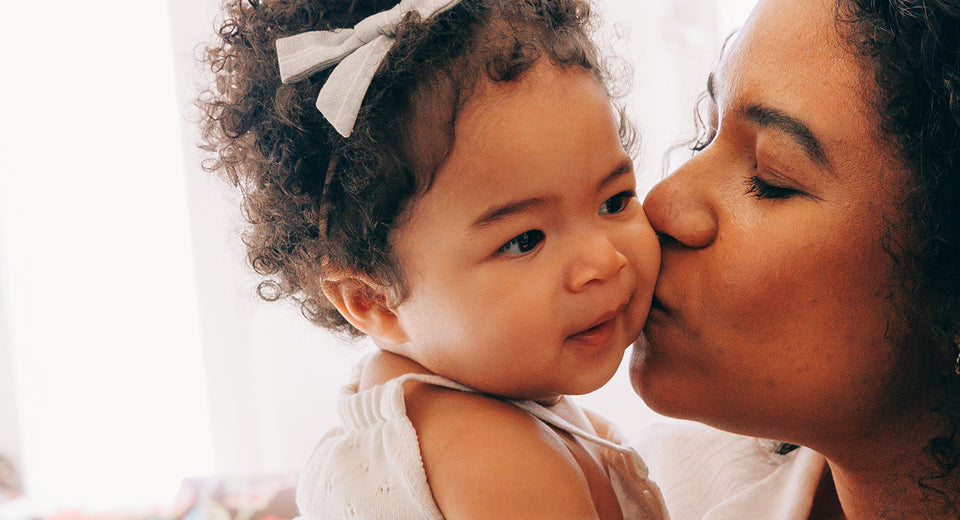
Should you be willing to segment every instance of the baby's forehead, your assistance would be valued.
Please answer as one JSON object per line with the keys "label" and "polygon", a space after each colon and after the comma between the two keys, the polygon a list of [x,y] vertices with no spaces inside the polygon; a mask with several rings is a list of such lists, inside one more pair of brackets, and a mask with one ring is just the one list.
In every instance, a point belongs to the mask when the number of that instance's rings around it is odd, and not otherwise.
{"label": "baby's forehead", "polygon": [[459,128],[463,119],[474,118],[481,119],[486,118],[485,112],[501,110],[501,117],[527,105],[560,100],[564,98],[557,93],[569,92],[575,88],[570,85],[587,81],[594,83],[609,104],[610,100],[605,86],[599,77],[593,72],[580,67],[560,66],[543,57],[518,78],[508,81],[498,81],[487,78],[479,78],[462,99],[458,107],[455,120]]}
{"label": "baby's forehead", "polygon": [[[601,108],[605,115],[613,110],[611,101],[602,82],[590,72],[579,68],[562,68],[546,60],[542,61],[516,81],[502,82],[487,80],[480,81],[467,100],[458,108],[454,123],[454,133],[453,150],[468,147],[476,151],[496,150],[501,153],[514,147],[519,154],[540,138],[550,138],[537,123],[547,111],[572,109],[588,101]],[[555,127],[576,130],[577,126],[583,127],[583,121],[560,119],[556,123]]]}
{"label": "baby's forehead", "polygon": [[539,208],[586,192],[595,193],[608,177],[633,176],[632,163],[620,139],[618,120],[603,86],[591,74],[550,67],[534,69],[522,80],[506,86],[492,85],[483,90],[475,102],[458,114],[451,149],[422,199],[453,214],[467,207],[475,208],[480,202],[506,204],[512,201],[533,200]]}

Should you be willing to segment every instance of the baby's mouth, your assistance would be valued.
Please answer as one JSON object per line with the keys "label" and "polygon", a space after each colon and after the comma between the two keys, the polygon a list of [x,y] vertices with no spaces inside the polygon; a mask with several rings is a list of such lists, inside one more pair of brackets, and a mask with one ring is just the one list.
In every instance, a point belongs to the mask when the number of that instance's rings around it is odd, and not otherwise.
{"label": "baby's mouth", "polygon": [[607,320],[595,326],[585,330],[575,335],[575,336],[588,335],[596,332],[600,330],[604,327],[612,323],[612,320]]}
{"label": "baby's mouth", "polygon": [[611,339],[616,329],[617,318],[619,311],[606,314],[598,319],[595,324],[570,336],[569,339],[579,342],[591,344],[601,344],[605,343]]}

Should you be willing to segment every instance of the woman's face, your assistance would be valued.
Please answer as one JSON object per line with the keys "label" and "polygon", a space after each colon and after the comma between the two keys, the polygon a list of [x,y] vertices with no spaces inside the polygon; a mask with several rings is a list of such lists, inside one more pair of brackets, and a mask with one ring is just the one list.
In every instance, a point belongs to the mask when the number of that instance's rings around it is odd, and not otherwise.
{"label": "woman's face", "polygon": [[860,438],[888,419],[900,397],[893,381],[904,370],[888,337],[898,334],[888,297],[892,262],[880,241],[896,218],[896,199],[906,175],[889,147],[876,138],[876,117],[861,91],[871,80],[838,36],[833,0],[763,0],[726,50],[712,81],[716,135],[707,147],[650,192],[644,204],[653,227],[662,237],[662,266],[644,338],[635,349],[632,370],[634,386],[651,408],[667,415],[699,420],[725,429],[817,447],[821,439]]}

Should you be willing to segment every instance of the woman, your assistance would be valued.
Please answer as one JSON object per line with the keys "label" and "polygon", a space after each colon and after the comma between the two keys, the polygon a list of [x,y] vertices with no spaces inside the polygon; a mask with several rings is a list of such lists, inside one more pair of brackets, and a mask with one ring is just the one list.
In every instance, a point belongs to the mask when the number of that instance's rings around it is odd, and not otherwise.
{"label": "woman", "polygon": [[632,374],[635,388],[653,409],[666,415],[698,421],[730,432],[780,441],[767,443],[679,423],[652,427],[637,443],[675,518],[847,518],[960,518],[960,439],[957,434],[960,411],[960,214],[960,5],[954,0],[761,0],[743,29],[732,39],[708,85],[712,118],[698,155],[651,191],[644,205],[663,245],[661,273],[644,341],[636,347]]}

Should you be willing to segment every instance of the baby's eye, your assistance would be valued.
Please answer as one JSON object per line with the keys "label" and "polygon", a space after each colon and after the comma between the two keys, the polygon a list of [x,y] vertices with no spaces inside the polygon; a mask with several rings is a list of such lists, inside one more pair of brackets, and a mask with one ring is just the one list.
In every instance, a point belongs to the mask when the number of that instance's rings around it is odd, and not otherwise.
{"label": "baby's eye", "polygon": [[624,210],[631,199],[636,197],[636,193],[633,191],[624,191],[606,200],[601,206],[599,210],[599,214],[602,215],[616,214]]}
{"label": "baby's eye", "polygon": [[545,234],[539,230],[529,230],[513,238],[501,246],[497,250],[497,254],[517,256],[526,254],[535,249],[540,242],[545,238]]}

